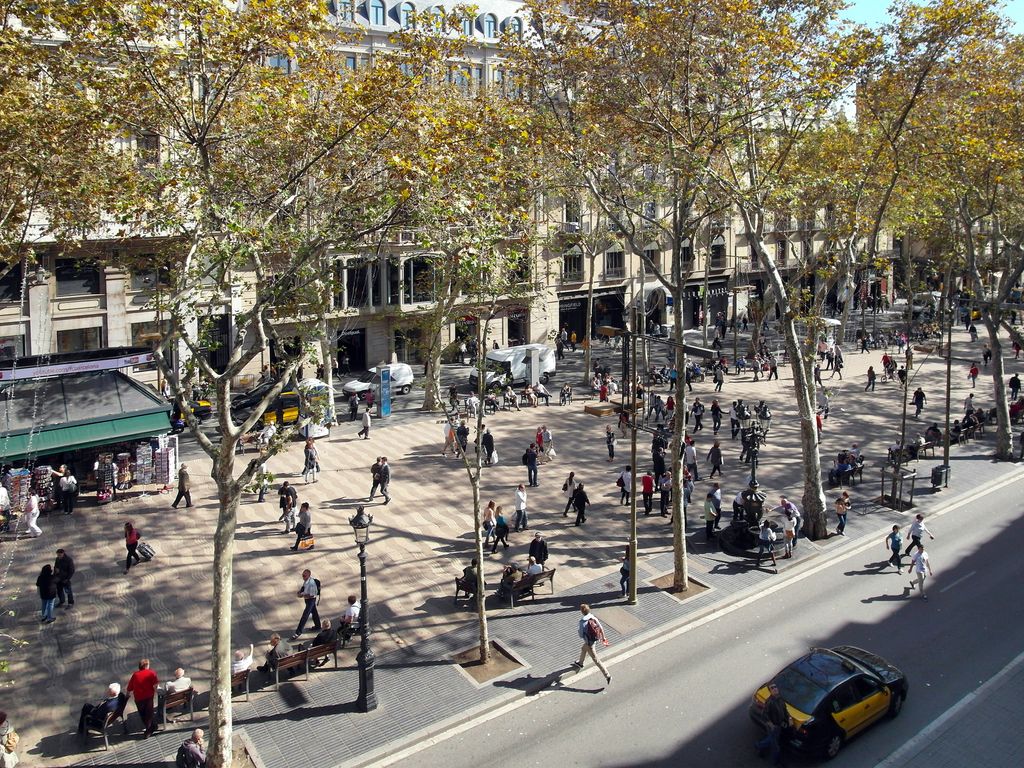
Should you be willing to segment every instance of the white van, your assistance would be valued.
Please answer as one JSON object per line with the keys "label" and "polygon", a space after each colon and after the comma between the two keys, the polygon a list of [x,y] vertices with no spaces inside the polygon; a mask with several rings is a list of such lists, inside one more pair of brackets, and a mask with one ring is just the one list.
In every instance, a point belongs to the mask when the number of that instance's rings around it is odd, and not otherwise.
{"label": "white van", "polygon": [[[362,399],[371,388],[375,393],[379,392],[380,378],[378,368],[373,367],[356,379],[348,381],[343,387],[343,391],[346,396],[357,394]],[[404,363],[395,363],[388,366],[391,373],[391,392],[405,394],[410,393],[414,379],[411,367]]]}
{"label": "white van", "polygon": [[[510,384],[514,385],[523,384],[531,380],[529,367],[532,363],[532,353],[537,350],[539,358],[539,370],[536,378],[546,385],[556,369],[556,359],[554,350],[543,344],[527,344],[503,349],[491,350],[487,352],[485,364],[485,380],[486,386]],[[470,369],[469,378],[470,384],[475,387],[477,383],[477,368]]]}

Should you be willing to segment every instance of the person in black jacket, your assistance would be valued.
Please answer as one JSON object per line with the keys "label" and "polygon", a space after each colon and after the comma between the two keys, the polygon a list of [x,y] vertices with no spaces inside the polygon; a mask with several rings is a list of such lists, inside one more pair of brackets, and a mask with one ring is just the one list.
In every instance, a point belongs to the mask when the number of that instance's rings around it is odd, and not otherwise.
{"label": "person in black jacket", "polygon": [[587,506],[590,502],[589,498],[584,489],[584,485],[581,481],[577,486],[572,498],[574,508],[576,509],[577,515],[575,525],[578,526],[586,522],[585,512]]}
{"label": "person in black jacket", "polygon": [[767,730],[765,736],[757,742],[756,746],[763,757],[766,753],[772,764],[779,765],[781,758],[781,738],[783,730],[789,726],[791,721],[785,702],[782,698],[775,683],[769,683],[769,696],[764,705],[764,711]]}
{"label": "person in black jacket", "polygon": [[483,451],[483,457],[485,465],[491,465],[494,452],[494,437],[487,428],[484,428],[484,432],[481,437],[481,444]]}
{"label": "person in black jacket", "polygon": [[75,572],[75,563],[62,547],[56,551],[56,559],[53,567],[56,581],[58,605],[65,605],[65,600],[68,608],[74,605],[75,601],[71,582]]}
{"label": "person in black jacket", "polygon": [[86,727],[95,728],[102,728],[108,716],[117,711],[120,701],[121,687],[119,683],[111,683],[106,690],[105,697],[97,704],[86,704],[82,706],[78,728],[79,735],[85,733]]}
{"label": "person in black jacket", "polygon": [[41,621],[44,623],[51,623],[56,620],[53,614],[57,593],[56,580],[53,573],[53,567],[48,564],[43,566],[39,575],[36,580],[36,584],[41,603]]}
{"label": "person in black jacket", "polygon": [[533,557],[537,563],[543,566],[548,558],[548,547],[540,532],[536,532],[534,538],[531,542],[529,549],[529,556]]}

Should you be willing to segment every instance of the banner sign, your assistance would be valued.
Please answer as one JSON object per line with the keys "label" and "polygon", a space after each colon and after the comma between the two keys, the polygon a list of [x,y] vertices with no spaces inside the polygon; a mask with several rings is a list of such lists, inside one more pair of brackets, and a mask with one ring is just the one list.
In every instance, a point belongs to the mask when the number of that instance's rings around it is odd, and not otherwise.
{"label": "banner sign", "polygon": [[80,361],[61,364],[11,368],[0,371],[0,380],[5,381],[47,377],[87,372],[118,369],[127,367],[152,363],[155,357],[151,352],[126,356],[95,360]]}

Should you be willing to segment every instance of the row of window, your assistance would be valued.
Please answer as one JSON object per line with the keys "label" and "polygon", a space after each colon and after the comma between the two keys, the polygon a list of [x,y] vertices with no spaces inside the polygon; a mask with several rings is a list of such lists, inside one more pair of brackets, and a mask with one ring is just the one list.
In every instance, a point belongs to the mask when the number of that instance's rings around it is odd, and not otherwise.
{"label": "row of window", "polygon": [[[357,14],[372,26],[381,27],[387,26],[389,16],[385,0],[367,0],[358,3],[353,0],[328,0],[328,8],[330,13],[343,21],[355,22]],[[484,13],[475,18],[467,15],[462,17],[460,31],[465,37],[474,37],[478,31],[485,39],[496,39],[502,31],[506,32],[517,37],[521,37],[523,28],[521,19],[512,15],[500,23],[498,17],[492,13]],[[416,25],[417,7],[411,2],[406,1],[393,6],[391,16],[402,29],[413,29]],[[434,6],[428,9],[432,27],[439,32],[448,32],[447,13],[443,6]]]}

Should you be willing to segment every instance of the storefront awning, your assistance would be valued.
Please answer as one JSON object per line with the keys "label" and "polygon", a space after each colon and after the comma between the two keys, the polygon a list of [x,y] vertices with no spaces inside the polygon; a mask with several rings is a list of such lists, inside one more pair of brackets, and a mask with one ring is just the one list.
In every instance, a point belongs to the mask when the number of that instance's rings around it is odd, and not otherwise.
{"label": "storefront awning", "polygon": [[5,382],[0,385],[0,460],[9,461],[32,455],[41,455],[154,437],[170,431],[168,416],[171,406],[155,391],[117,371],[101,371]]}
{"label": "storefront awning", "polygon": [[5,461],[13,461],[32,455],[44,455],[111,444],[144,440],[168,432],[169,424],[167,411],[160,411],[155,413],[131,416],[78,425],[8,436],[0,438],[0,453]]}
{"label": "storefront awning", "polygon": [[[593,295],[594,299],[609,296],[622,296],[625,288],[625,281],[624,283],[614,286],[595,286],[593,290]],[[559,293],[558,296],[559,301],[565,301],[585,299],[589,296],[587,290]]]}

